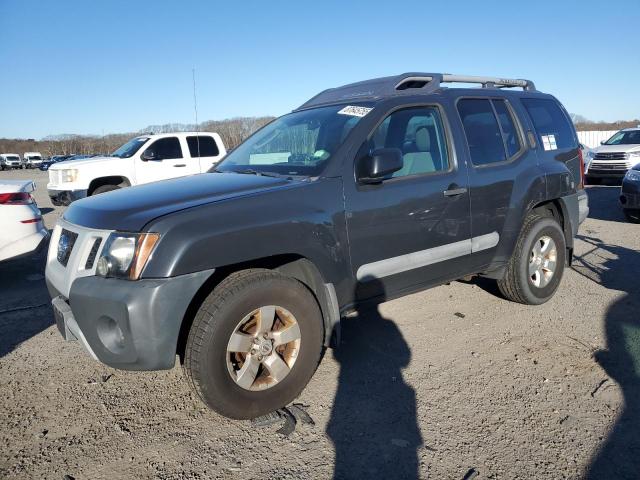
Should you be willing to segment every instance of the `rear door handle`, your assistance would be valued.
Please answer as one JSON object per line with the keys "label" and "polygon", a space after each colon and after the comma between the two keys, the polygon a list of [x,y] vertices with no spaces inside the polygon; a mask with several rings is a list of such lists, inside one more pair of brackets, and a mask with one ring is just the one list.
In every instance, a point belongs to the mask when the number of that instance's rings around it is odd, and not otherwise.
{"label": "rear door handle", "polygon": [[172,165],[175,167],[186,167],[186,164],[174,164],[176,165]]}
{"label": "rear door handle", "polygon": [[446,190],[442,193],[447,197],[456,196],[463,194],[467,192],[467,188],[456,188],[454,189]]}

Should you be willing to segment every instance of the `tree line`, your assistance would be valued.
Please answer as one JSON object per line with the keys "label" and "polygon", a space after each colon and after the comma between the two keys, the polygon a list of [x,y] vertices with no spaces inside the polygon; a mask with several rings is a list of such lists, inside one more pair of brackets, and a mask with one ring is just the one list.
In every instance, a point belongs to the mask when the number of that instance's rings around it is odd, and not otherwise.
{"label": "tree line", "polygon": [[77,135],[69,134],[45,137],[39,140],[33,139],[16,139],[0,138],[0,153],[16,153],[22,155],[30,150],[40,152],[43,156],[81,154],[109,154],[133,137],[145,134],[156,133],[166,133],[182,131],[201,131],[216,132],[220,134],[227,149],[232,149],[261,127],[272,121],[275,117],[266,116],[264,117],[240,117],[229,119],[208,121],[201,123],[197,128],[192,124],[176,124],[154,125],[148,127],[137,132],[103,135],[105,136],[89,135]]}

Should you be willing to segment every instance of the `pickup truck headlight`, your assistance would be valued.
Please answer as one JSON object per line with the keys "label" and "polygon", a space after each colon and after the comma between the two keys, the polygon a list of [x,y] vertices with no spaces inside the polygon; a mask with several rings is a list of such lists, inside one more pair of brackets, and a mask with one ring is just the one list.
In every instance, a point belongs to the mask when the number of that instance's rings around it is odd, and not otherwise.
{"label": "pickup truck headlight", "polygon": [[64,183],[71,183],[77,181],[78,171],[77,169],[63,169],[59,171],[61,172],[61,182]]}
{"label": "pickup truck headlight", "polygon": [[634,158],[640,158],[640,151],[634,151],[629,153],[629,157]]}
{"label": "pickup truck headlight", "polygon": [[640,182],[640,171],[638,170],[630,169],[632,170],[628,170],[625,176],[625,179],[632,181]]}
{"label": "pickup truck headlight", "polygon": [[132,280],[138,279],[152,252],[159,238],[159,234],[155,233],[128,233],[114,232],[108,237],[99,259],[97,263],[96,274],[100,276],[122,278]]}

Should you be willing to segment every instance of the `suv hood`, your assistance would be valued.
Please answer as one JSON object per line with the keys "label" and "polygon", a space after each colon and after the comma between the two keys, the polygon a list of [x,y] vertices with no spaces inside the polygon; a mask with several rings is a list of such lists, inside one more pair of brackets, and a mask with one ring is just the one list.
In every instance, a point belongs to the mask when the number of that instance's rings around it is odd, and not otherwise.
{"label": "suv hood", "polygon": [[621,145],[602,145],[595,148],[592,150],[596,153],[622,152],[640,151],[640,144],[625,144]]}
{"label": "suv hood", "polygon": [[102,194],[73,202],[64,214],[64,218],[71,223],[89,228],[135,232],[142,230],[145,224],[158,217],[191,207],[279,188],[303,181],[246,174],[224,173],[207,173],[131,187]]}

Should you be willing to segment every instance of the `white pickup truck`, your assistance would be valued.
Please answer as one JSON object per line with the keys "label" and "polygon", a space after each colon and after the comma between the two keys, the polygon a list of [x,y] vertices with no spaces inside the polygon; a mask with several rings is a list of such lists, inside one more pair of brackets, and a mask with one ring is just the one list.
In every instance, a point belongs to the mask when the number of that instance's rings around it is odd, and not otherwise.
{"label": "white pickup truck", "polygon": [[177,133],[143,135],[134,138],[119,148],[109,156],[102,156],[56,163],[49,168],[49,182],[47,186],[49,196],[54,205],[68,205],[75,200],[117,189],[177,177],[206,172],[226,155],[226,150],[221,138],[217,133],[203,132],[181,132]]}

